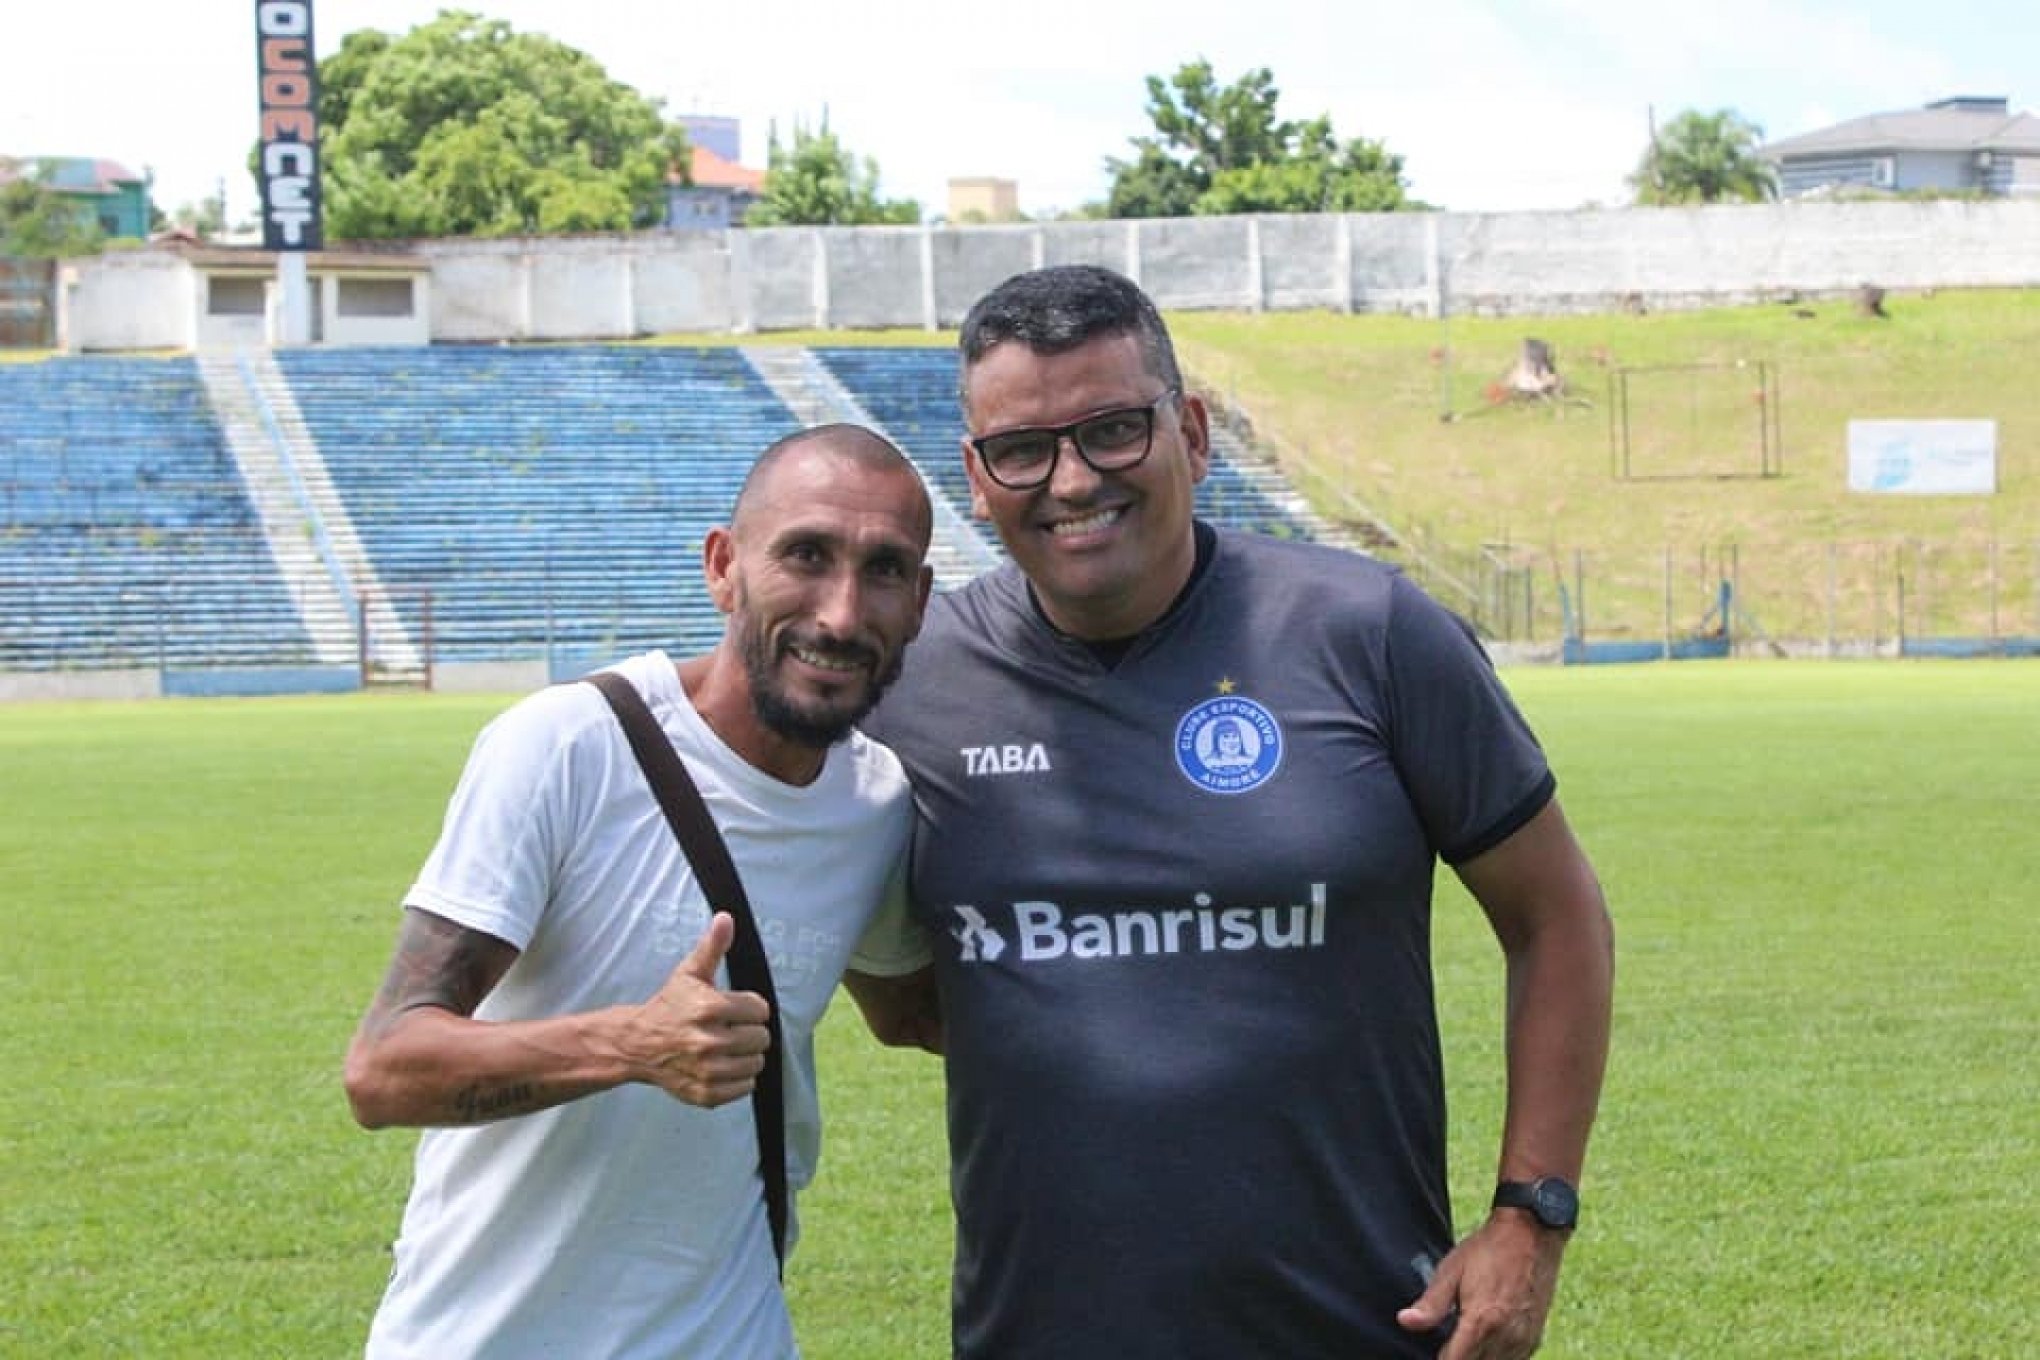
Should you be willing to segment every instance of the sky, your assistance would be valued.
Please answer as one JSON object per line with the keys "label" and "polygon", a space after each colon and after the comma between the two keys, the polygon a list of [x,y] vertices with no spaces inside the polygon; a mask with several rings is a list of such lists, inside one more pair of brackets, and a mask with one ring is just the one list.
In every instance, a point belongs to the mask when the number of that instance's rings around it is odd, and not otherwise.
{"label": "sky", "polygon": [[[877,162],[883,197],[918,199],[927,218],[943,215],[952,176],[1014,179],[1024,213],[1051,214],[1105,198],[1109,157],[1129,157],[1131,138],[1151,131],[1144,80],[1204,58],[1222,85],[1268,68],[1286,119],[1330,116],[1336,137],[1377,139],[1401,157],[1412,196],[1453,211],[1559,210],[1620,203],[1652,128],[1684,110],[1734,110],[1774,141],[1868,114],[1906,109],[1954,95],[2006,96],[2014,111],[2040,111],[2040,5],[2031,0],[1720,0],[1662,5],[1656,0],[1177,0],[1039,0],[991,6],[951,0],[736,0],[705,6],[659,0],[314,0],[316,48],[323,59],[359,28],[402,34],[445,8],[464,8],[576,47],[672,114],[706,113],[741,119],[743,163],[764,168],[770,131],[827,125],[851,153]],[[153,175],[155,202],[167,212],[226,188],[230,221],[254,216],[256,191],[243,166],[257,126],[254,5],[247,1],[9,0],[0,36],[0,154],[100,156]]]}

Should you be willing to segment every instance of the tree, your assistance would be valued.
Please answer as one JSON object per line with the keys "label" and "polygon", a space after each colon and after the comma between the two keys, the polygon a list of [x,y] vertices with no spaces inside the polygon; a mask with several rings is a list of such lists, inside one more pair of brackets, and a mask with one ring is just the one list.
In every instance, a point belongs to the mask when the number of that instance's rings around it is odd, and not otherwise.
{"label": "tree", "polygon": [[82,211],[78,203],[50,187],[47,168],[30,169],[25,163],[12,162],[13,177],[0,183],[0,255],[21,258],[58,258],[99,253],[106,245],[106,234],[89,212]]}
{"label": "tree", "polygon": [[1709,115],[1691,109],[1681,112],[1653,137],[1629,181],[1641,205],[1677,205],[1725,202],[1763,202],[1777,197],[1776,171],[1756,153],[1763,140],[1763,129],[1725,108]]}
{"label": "tree", "polygon": [[156,214],[164,219],[157,227],[173,226],[188,230],[202,240],[210,240],[223,234],[227,228],[224,191],[206,197],[195,203],[181,204],[169,215]]}
{"label": "tree", "polygon": [[633,229],[663,222],[667,177],[690,163],[684,129],[664,117],[662,104],[612,80],[590,56],[542,35],[515,32],[505,22],[448,10],[401,37],[372,31],[354,32],[320,65],[324,208],[329,236],[364,239]]}
{"label": "tree", "polygon": [[1392,211],[1408,205],[1403,193],[1400,158],[1390,155],[1380,143],[1357,138],[1342,145],[1335,138],[1327,117],[1301,125],[1295,134],[1293,150],[1288,158],[1222,170],[1193,204],[1193,212],[1202,215],[1261,212],[1294,213]]}
{"label": "tree", "polygon": [[1200,58],[1181,67],[1170,79],[1147,76],[1148,112],[1156,133],[1130,139],[1138,154],[1131,161],[1107,158],[1113,181],[1106,207],[1112,217],[1182,216],[1256,212],[1388,211],[1412,206],[1406,198],[1401,159],[1376,140],[1338,141],[1328,115],[1304,122],[1287,121],[1278,115],[1279,92],[1268,69],[1256,68],[1229,86],[1219,87],[1210,63]]}
{"label": "tree", "polygon": [[748,211],[745,221],[748,226],[908,224],[920,221],[920,207],[914,200],[885,201],[878,198],[878,168],[874,159],[854,157],[828,129],[825,116],[820,130],[812,133],[796,123],[790,145],[782,146],[775,129],[770,137],[767,172],[760,198]]}

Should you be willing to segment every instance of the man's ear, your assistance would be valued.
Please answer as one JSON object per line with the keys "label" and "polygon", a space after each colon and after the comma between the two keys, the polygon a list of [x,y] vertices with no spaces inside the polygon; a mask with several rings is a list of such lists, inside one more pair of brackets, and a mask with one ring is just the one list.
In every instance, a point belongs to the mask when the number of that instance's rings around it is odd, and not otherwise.
{"label": "man's ear", "polygon": [[732,614],[735,604],[735,582],[734,577],[735,545],[728,528],[718,527],[710,530],[704,541],[703,552],[704,578],[712,600],[719,611],[725,615]]}
{"label": "man's ear", "polygon": [[978,521],[987,522],[991,519],[988,504],[982,489],[985,476],[979,464],[976,453],[967,436],[960,440],[970,489],[970,506],[973,517]]}
{"label": "man's ear", "polygon": [[1186,392],[1179,398],[1181,431],[1194,483],[1201,483],[1208,474],[1211,458],[1211,449],[1208,411],[1201,398]]}
{"label": "man's ear", "polygon": [[932,593],[934,574],[932,567],[924,563],[920,569],[915,614],[909,640],[918,637],[925,619],[925,610]]}

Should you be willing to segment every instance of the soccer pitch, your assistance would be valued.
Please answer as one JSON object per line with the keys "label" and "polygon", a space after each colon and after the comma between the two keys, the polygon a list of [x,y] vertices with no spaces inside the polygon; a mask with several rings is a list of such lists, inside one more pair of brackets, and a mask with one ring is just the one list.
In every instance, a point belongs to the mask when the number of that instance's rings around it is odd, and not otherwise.
{"label": "soccer pitch", "polygon": [[[2040,1134],[2033,1053],[2040,1036],[2040,846],[2031,815],[2040,760],[2040,662],[1697,663],[1505,673],[1553,755],[1567,811],[1601,871],[1617,925],[1617,1014],[1611,1070],[1584,1189],[1585,1208],[1543,1354],[1564,1357],[2001,1357],[2028,1351],[2040,1302]],[[0,1355],[336,1357],[357,1354],[386,1272],[413,1136],[355,1129],[339,1089],[339,1058],[388,957],[400,895],[428,847],[470,739],[505,698],[357,695],[335,698],[0,706],[0,875],[7,901],[0,1009]],[[948,1226],[937,1063],[876,1048],[842,1005],[820,1033],[829,1140],[788,1282],[809,1360],[904,1360],[945,1355]],[[1445,874],[1435,931],[1453,1121],[1454,1193],[1464,1228],[1491,1188],[1500,1092],[1500,959],[1479,913]]]}

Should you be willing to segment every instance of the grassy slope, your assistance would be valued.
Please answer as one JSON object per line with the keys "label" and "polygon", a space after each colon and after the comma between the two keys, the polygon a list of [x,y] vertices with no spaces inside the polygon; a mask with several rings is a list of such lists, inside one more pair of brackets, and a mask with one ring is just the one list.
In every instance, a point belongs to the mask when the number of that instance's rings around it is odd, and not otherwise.
{"label": "grassy slope", "polygon": [[[1329,485],[1355,497],[1398,528],[1459,549],[1507,543],[1544,578],[1571,573],[1577,552],[1628,590],[1654,592],[1668,547],[1681,572],[1731,543],[1771,609],[1803,633],[1813,627],[1828,543],[1842,545],[1841,621],[1867,630],[1874,589],[1891,573],[1847,561],[1908,538],[1956,545],[1972,587],[1993,536],[2007,545],[2008,613],[2030,619],[2040,559],[2040,386],[2031,379],[2032,354],[2040,351],[2040,292],[1974,291],[1890,298],[1885,319],[1860,316],[1848,302],[1742,308],[1687,314],[1426,320],[1395,316],[1183,314],[1170,318],[1187,365],[1275,436],[1299,478],[1325,509],[1338,509]],[[1608,375],[1614,367],[1768,362],[1776,376],[1783,477],[1619,480],[1613,476]],[[1999,494],[1992,497],[1872,497],[1846,491],[1845,430],[1848,418],[1995,418],[1999,423]],[[1754,369],[1686,378],[1638,375],[1629,379],[1634,468],[1721,471],[1760,467]],[[1526,336],[1552,342],[1560,370],[1591,407],[1489,407],[1482,390],[1506,372]]]}
{"label": "grassy slope", "polygon": [[[1998,629],[2040,634],[2040,390],[2028,373],[2040,343],[2040,291],[1975,290],[1889,297],[1886,318],[1862,316],[1848,300],[1648,315],[1427,319],[1318,313],[1175,313],[1169,322],[1192,378],[1248,412],[1281,453],[1300,489],[1335,518],[1357,503],[1424,548],[1455,558],[1489,544],[1532,577],[1536,637],[1554,639],[1559,625],[1556,583],[1585,589],[1597,632],[1657,636],[1669,556],[1679,624],[1697,623],[1722,576],[1736,577],[1746,606],[1780,636],[1888,639],[1897,628],[1897,575],[1906,574],[1910,632],[1982,633],[1990,630],[1989,551],[1999,544]],[[1999,489],[1994,497],[1871,497],[1846,490],[1846,423],[1852,418],[1991,418],[1999,421]],[[1530,335],[1550,341],[1579,405],[1494,407],[1484,397]],[[954,333],[879,330],[712,338],[718,343],[950,345]],[[1629,369],[1630,470],[1651,476],[1616,478],[1611,374]],[[1719,475],[1762,471],[1758,364],[1769,365],[1775,395],[1773,477]],[[1694,375],[1645,372],[1675,365],[1713,365]]]}
{"label": "grassy slope", "polygon": [[[1183,314],[1170,318],[1188,364],[1221,390],[1235,392],[1288,443],[1341,474],[1356,494],[1469,541],[1492,539],[1570,547],[1757,536],[2040,533],[2040,385],[2031,380],[2032,355],[2040,344],[2040,293],[1974,291],[1892,299],[1885,319],[1865,318],[1841,301],[1819,304],[1807,318],[1782,305],[1667,315],[1428,320],[1379,316]],[[1604,373],[1609,368],[1741,361],[1777,366],[1786,476],[1770,481],[1613,482]],[[1845,421],[1852,417],[1992,417],[2000,421],[2001,493],[1996,498],[1911,500],[1850,496],[1842,483]],[[1595,408],[1554,414],[1535,408],[1483,412],[1482,388],[1510,367],[1521,339],[1535,335],[1555,345],[1560,369]],[[1450,409],[1470,417],[1441,423],[1448,377],[1434,353],[1450,348]],[[1707,447],[1754,439],[1751,429],[1715,433]],[[1686,413],[1674,399],[1659,414],[1667,426]],[[1753,374],[1737,396],[1755,392]]]}

